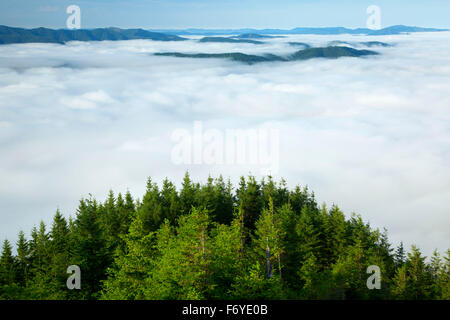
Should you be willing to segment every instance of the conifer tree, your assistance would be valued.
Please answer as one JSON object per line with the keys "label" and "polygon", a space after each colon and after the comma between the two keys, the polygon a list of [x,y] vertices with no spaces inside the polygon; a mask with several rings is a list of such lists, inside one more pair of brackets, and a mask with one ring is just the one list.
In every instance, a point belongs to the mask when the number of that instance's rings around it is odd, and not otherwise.
{"label": "conifer tree", "polygon": [[73,261],[75,265],[79,266],[81,270],[81,289],[78,293],[80,298],[89,299],[94,299],[99,297],[99,292],[101,288],[101,282],[106,279],[106,270],[111,261],[108,255],[107,244],[100,226],[100,212],[99,207],[96,201],[91,198],[81,200],[77,212],[75,223],[74,237],[76,244]]}
{"label": "conifer tree", "polygon": [[[176,237],[160,237],[158,243],[158,247],[161,251],[153,269],[150,281],[151,286],[148,292],[147,298],[152,299],[204,299],[212,288],[210,268],[211,247],[210,240],[208,233],[209,219],[206,210],[200,210],[193,207],[190,214],[181,216],[178,224]],[[164,242],[161,246],[161,238]]]}
{"label": "conifer tree", "polygon": [[431,280],[430,288],[431,292],[430,292],[432,297],[436,297],[438,298],[442,296],[444,272],[441,258],[438,251],[435,249],[431,258],[430,264],[428,267],[428,271],[430,275],[430,282]]}
{"label": "conifer tree", "polygon": [[153,257],[155,253],[155,232],[148,233],[141,216],[137,215],[133,220],[130,227],[129,232],[124,238],[125,245],[125,249],[119,252],[112,266],[107,270],[109,277],[104,281],[102,295],[102,299],[118,299],[122,300],[135,299],[145,299],[146,280],[149,276],[150,271],[154,266]]}
{"label": "conifer tree", "polygon": [[274,274],[271,278],[267,278],[265,268],[258,262],[254,262],[253,264],[249,264],[246,271],[237,276],[231,290],[231,298],[236,299],[260,299],[271,300],[284,299],[286,296],[283,290],[281,282],[278,274]]}
{"label": "conifer tree", "polygon": [[47,233],[45,224],[42,220],[39,226],[39,230],[33,227],[31,246],[31,271],[32,277],[29,284],[29,291],[32,298],[39,299],[47,299],[50,295],[50,284],[51,276],[48,270],[51,262],[50,255],[50,243],[49,234]]}
{"label": "conifer tree", "polygon": [[280,227],[283,232],[281,240],[284,251],[281,255],[281,258],[284,263],[283,283],[290,287],[297,292],[300,290],[300,285],[297,274],[302,259],[299,246],[300,242],[300,237],[297,231],[298,221],[298,217],[289,204],[287,203],[280,208],[278,212],[280,219]]}
{"label": "conifer tree", "polygon": [[17,282],[21,287],[25,287],[29,279],[30,257],[30,250],[28,241],[26,240],[24,232],[20,230],[17,243],[17,269],[16,276]]}
{"label": "conifer tree", "polygon": [[67,291],[66,282],[68,276],[66,270],[70,266],[69,245],[69,231],[66,219],[61,214],[58,209],[53,220],[52,228],[50,232],[50,238],[51,240],[49,244],[50,265],[47,267],[50,274],[50,288],[51,294],[48,298],[55,299],[65,299]]}
{"label": "conifer tree", "polygon": [[403,266],[406,260],[406,256],[403,244],[403,242],[400,242],[400,244],[397,248],[394,256],[394,260],[397,268]]}
{"label": "conifer tree", "polygon": [[182,184],[182,186],[179,197],[180,197],[180,214],[189,214],[193,206],[197,205],[199,185],[192,182],[188,172],[186,172]]}
{"label": "conifer tree", "polygon": [[328,299],[332,297],[331,295],[333,288],[334,284],[332,280],[332,275],[330,269],[323,270],[319,262],[316,258],[313,252],[309,252],[305,258],[304,256],[304,261],[298,273],[298,277],[299,277],[302,283],[302,287],[298,294],[295,298],[308,299]]}
{"label": "conifer tree", "polygon": [[366,285],[366,281],[365,272],[368,265],[366,258],[364,254],[364,249],[361,240],[358,239],[355,244],[345,249],[345,254],[341,255],[333,266],[332,270],[333,278],[337,285],[335,294],[337,294],[339,290],[343,290],[342,293],[343,294],[342,298],[347,299],[364,299],[368,297],[368,291]]}
{"label": "conifer tree", "polygon": [[12,248],[10,243],[8,240],[4,240],[2,247],[2,253],[0,259],[0,285],[12,285],[15,280],[15,270],[14,268],[15,264],[15,260],[12,254]]}
{"label": "conifer tree", "polygon": [[228,299],[230,294],[230,289],[236,277],[242,273],[245,265],[244,256],[244,245],[243,238],[245,237],[242,222],[242,212],[237,210],[235,217],[230,226],[221,224],[218,225],[214,231],[214,236],[212,240],[212,249],[210,269],[212,274],[211,281],[214,286],[212,291],[209,297],[216,299]]}
{"label": "conifer tree", "polygon": [[230,180],[226,185],[222,176],[215,180],[214,189],[214,200],[213,204],[214,210],[213,209],[214,214],[210,219],[221,224],[225,224],[229,225],[233,219],[234,209],[234,197],[232,193],[232,188]]}
{"label": "conifer tree", "polygon": [[261,265],[266,267],[266,277],[271,278],[275,269],[281,280],[282,276],[282,267],[281,256],[284,250],[282,246],[282,240],[284,236],[283,231],[281,228],[281,220],[279,215],[275,213],[272,199],[269,199],[269,209],[264,209],[260,217],[256,223],[255,237],[253,242],[255,253]]}
{"label": "conifer tree", "polygon": [[346,226],[345,217],[341,210],[334,204],[327,215],[326,207],[324,205],[321,211],[322,218],[324,222],[324,229],[323,234],[327,236],[325,236],[325,246],[324,250],[326,265],[330,265],[337,261],[338,257],[343,253],[346,242]]}
{"label": "conifer tree", "polygon": [[239,188],[237,191],[237,198],[239,206],[242,208],[244,216],[244,224],[246,228],[250,233],[254,231],[256,222],[261,214],[261,211],[264,206],[264,200],[262,194],[261,187],[256,181],[255,177],[249,176],[247,182],[244,177],[241,177]]}
{"label": "conifer tree", "polygon": [[408,260],[406,264],[407,268],[408,282],[408,297],[414,300],[425,299],[429,298],[430,283],[427,277],[425,261],[426,257],[423,257],[419,249],[414,245],[412,245],[410,254],[408,252]]}
{"label": "conifer tree", "polygon": [[444,258],[444,261],[442,266],[442,270],[441,277],[442,277],[441,284],[441,291],[442,291],[440,299],[445,300],[450,300],[450,249],[448,249]]}
{"label": "conifer tree", "polygon": [[2,247],[2,251],[0,259],[0,300],[7,299],[9,300],[21,298],[21,291],[19,286],[15,283],[16,273],[15,267],[16,261],[12,254],[12,248],[10,243],[8,240],[4,240]]}
{"label": "conifer tree", "polygon": [[150,177],[147,182],[147,189],[142,201],[142,202],[138,208],[136,214],[139,215],[143,223],[146,232],[155,232],[159,227],[164,220],[163,211],[161,204],[161,196],[157,184],[152,182]]}
{"label": "conifer tree", "polygon": [[167,218],[172,225],[176,225],[177,220],[180,212],[180,202],[178,194],[175,185],[170,181],[166,178],[163,182],[161,193],[162,208],[163,212],[162,216]]}
{"label": "conifer tree", "polygon": [[116,205],[116,199],[112,190],[109,190],[108,198],[103,205],[99,207],[100,216],[99,223],[104,235],[105,240],[108,247],[108,251],[112,254],[120,242],[120,238],[119,238],[121,226],[121,222],[119,213],[118,208]]}
{"label": "conifer tree", "polygon": [[403,265],[398,268],[397,269],[394,277],[392,282],[391,293],[394,298],[394,299],[401,300],[405,300],[409,298],[408,291],[408,278],[406,266],[404,263]]}

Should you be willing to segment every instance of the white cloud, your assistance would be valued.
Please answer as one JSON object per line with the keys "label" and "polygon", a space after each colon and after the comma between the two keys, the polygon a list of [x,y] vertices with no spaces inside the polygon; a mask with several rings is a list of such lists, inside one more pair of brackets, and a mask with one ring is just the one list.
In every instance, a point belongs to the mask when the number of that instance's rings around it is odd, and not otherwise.
{"label": "white cloud", "polygon": [[[187,168],[195,178],[205,180],[208,174],[229,176],[236,182],[239,175],[260,171],[253,166],[177,166],[171,163],[171,133],[178,128],[192,130],[193,120],[202,120],[206,129],[247,129],[271,122],[280,128],[280,175],[291,184],[308,184],[315,192],[318,200],[340,205],[348,215],[355,210],[377,227],[387,227],[393,240],[419,244],[429,255],[434,248],[444,251],[450,243],[450,220],[448,200],[450,193],[450,78],[450,33],[428,33],[405,36],[367,37],[292,36],[273,39],[265,45],[183,42],[126,41],[122,42],[74,42],[67,45],[33,44],[0,46],[0,211],[1,218],[0,237],[14,239],[20,228],[27,231],[42,218],[48,223],[58,206],[65,214],[73,214],[79,198],[90,193],[99,198],[105,197],[109,189],[125,191],[129,188],[135,196],[142,197],[148,175],[160,181],[167,176],[178,183]],[[222,59],[187,59],[151,56],[155,52],[229,52],[289,54],[295,51],[287,42],[297,41],[320,45],[332,40],[357,41],[377,40],[397,44],[391,48],[375,48],[383,55],[364,59],[312,60],[301,62],[265,63],[250,66]]]}

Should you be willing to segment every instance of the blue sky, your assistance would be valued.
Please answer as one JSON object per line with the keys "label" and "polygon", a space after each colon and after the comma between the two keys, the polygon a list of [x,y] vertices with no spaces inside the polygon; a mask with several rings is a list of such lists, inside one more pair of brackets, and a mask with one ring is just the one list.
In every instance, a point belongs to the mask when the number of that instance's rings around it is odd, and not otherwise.
{"label": "blue sky", "polygon": [[72,4],[80,6],[82,13],[82,28],[115,26],[119,27],[166,28],[240,28],[244,27],[263,28],[292,28],[300,26],[331,26],[364,27],[367,19],[366,8],[370,5],[378,5],[382,11],[382,27],[399,24],[429,27],[450,27],[450,0],[371,0],[367,1],[333,0],[223,0],[219,1],[209,0],[94,0],[88,1],[78,0],[1,0],[0,5],[0,24],[21,27],[34,27],[41,26],[55,28],[64,28],[67,17],[66,8]]}

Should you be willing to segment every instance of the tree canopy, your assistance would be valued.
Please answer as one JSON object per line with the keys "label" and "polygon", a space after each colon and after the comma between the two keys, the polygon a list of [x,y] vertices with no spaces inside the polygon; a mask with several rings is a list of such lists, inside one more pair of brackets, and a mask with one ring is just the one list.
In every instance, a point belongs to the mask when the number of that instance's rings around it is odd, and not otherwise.
{"label": "tree canopy", "polygon": [[[141,201],[134,199],[130,193],[116,195],[112,190],[104,202],[100,202],[92,197],[81,199],[74,218],[65,218],[58,209],[49,229],[43,222],[32,230],[30,240],[20,231],[15,249],[7,239],[2,244],[0,262],[0,299],[274,299],[450,299],[450,249],[442,256],[436,251],[428,261],[415,245],[406,253],[402,243],[396,248],[391,247],[386,230],[374,229],[358,215],[345,216],[338,206],[318,205],[312,192],[306,187],[288,188],[285,181],[275,182],[270,176],[258,182],[254,176],[241,178],[237,188],[222,178],[210,178],[203,184],[194,182],[187,172],[178,191],[174,183],[166,179],[159,185],[149,178],[146,191]],[[78,265],[81,271],[81,290],[69,290],[66,285],[67,269],[71,265]],[[378,266],[381,271],[381,289],[369,290],[366,283],[368,266]]]}

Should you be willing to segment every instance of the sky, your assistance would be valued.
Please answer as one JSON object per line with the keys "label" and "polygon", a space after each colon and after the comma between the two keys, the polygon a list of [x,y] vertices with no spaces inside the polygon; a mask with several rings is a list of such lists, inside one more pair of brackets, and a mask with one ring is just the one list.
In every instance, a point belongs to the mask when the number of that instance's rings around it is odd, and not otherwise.
{"label": "sky", "polygon": [[365,27],[368,16],[365,10],[371,5],[378,5],[382,11],[382,27],[400,24],[427,27],[449,28],[450,2],[447,0],[375,0],[365,1],[343,0],[339,1],[331,0],[207,0],[93,0],[89,1],[77,0],[1,0],[0,5],[0,24],[19,27],[36,27],[65,28],[67,16],[66,8],[73,3],[81,8],[81,28],[107,27],[111,26],[125,28],[139,27],[144,28],[242,28],[246,27],[259,28],[278,28],[342,26],[347,27]]}
{"label": "sky", "polygon": [[[276,179],[284,177],[290,187],[309,185],[319,203],[337,204],[349,218],[353,211],[377,228],[386,227],[394,246],[404,241],[406,248],[415,243],[429,256],[436,247],[442,254],[450,243],[450,220],[448,200],[450,196],[450,56],[450,32],[378,37],[295,35],[267,40],[263,45],[240,43],[201,43],[197,41],[165,42],[141,40],[110,42],[73,42],[66,44],[21,44],[0,46],[0,239],[9,238],[14,244],[20,229],[27,233],[42,220],[49,225],[58,207],[65,216],[74,216],[79,199],[90,194],[103,202],[109,190],[131,193],[142,200],[148,176],[160,184],[166,176],[179,185],[187,169],[196,181],[205,182],[210,173],[214,178],[221,174],[235,182],[250,172],[261,178],[261,165],[249,163],[239,164],[175,163],[173,156],[175,132],[194,133],[196,121],[200,121],[204,129],[221,134],[228,130],[274,128],[278,130],[278,167],[273,172]],[[359,41],[384,41],[395,46],[375,49],[382,55],[370,57],[267,63],[248,65],[223,59],[188,59],[154,56],[155,52],[228,52],[290,54],[296,50],[287,42],[298,41],[321,47],[332,40]]]}

